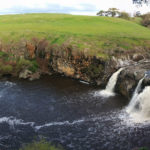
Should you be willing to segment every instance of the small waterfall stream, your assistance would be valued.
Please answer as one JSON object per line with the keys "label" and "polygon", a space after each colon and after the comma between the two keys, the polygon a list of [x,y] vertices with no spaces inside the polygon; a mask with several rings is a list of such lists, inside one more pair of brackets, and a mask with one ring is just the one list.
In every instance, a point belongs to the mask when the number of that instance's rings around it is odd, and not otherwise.
{"label": "small waterfall stream", "polygon": [[141,122],[150,120],[150,86],[145,87],[143,91],[140,94],[139,92],[141,88],[142,83],[145,77],[145,75],[139,82],[135,90],[132,98],[127,108],[126,109],[126,110],[133,119],[134,121],[138,123],[138,122],[141,123]]}
{"label": "small waterfall stream", "polygon": [[98,94],[99,95],[103,97],[108,97],[113,96],[116,94],[114,92],[115,86],[117,82],[118,77],[120,73],[124,68],[121,68],[113,74],[110,78],[105,89],[105,90],[100,91]]}
{"label": "small waterfall stream", "polygon": [[129,104],[127,108],[127,112],[130,113],[132,110],[133,112],[137,103],[137,98],[139,94],[140,89],[141,91],[141,86],[143,81],[145,77],[145,75],[138,83],[138,84],[134,92]]}

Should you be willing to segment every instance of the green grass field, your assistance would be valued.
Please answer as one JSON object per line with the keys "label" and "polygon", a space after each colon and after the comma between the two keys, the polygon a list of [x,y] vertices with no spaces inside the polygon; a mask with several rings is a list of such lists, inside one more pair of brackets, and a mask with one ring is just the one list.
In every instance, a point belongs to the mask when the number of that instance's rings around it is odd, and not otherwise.
{"label": "green grass field", "polygon": [[[57,44],[68,43],[76,47],[81,50],[91,51],[91,53],[103,53],[104,50],[116,49],[118,47],[123,48],[121,49],[129,50],[136,46],[146,46],[145,42],[146,43],[150,43],[150,30],[134,22],[125,20],[124,19],[104,17],[94,16],[80,16],[61,14],[23,14],[19,15],[4,15],[0,16],[0,38],[2,42],[15,42],[24,39],[29,40],[34,37],[40,38],[44,38],[50,41],[51,44]],[[149,44],[146,45],[150,47]]]}

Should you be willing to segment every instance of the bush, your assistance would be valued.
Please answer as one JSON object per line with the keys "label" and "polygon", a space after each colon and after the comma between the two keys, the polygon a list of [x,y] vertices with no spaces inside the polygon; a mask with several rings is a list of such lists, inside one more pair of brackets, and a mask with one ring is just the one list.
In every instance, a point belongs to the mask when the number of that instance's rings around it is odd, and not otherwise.
{"label": "bush", "polygon": [[13,67],[10,65],[6,65],[3,67],[3,71],[6,73],[11,73],[13,71]]}
{"label": "bush", "polygon": [[22,59],[19,58],[16,63],[16,68],[17,72],[20,72],[22,69],[26,68],[30,65],[30,61],[22,58]]}
{"label": "bush", "polygon": [[19,73],[21,71],[19,70],[26,69],[24,68],[28,69],[34,73],[36,72],[38,68],[38,64],[37,64],[36,60],[28,61],[30,60],[23,59],[19,59],[17,62],[16,68]]}
{"label": "bush", "polygon": [[0,51],[0,57],[4,57],[8,56],[8,54],[4,52]]}
{"label": "bush", "polygon": [[19,59],[18,64],[21,66],[26,66],[30,65],[30,61],[25,59]]}
{"label": "bush", "polygon": [[2,72],[4,74],[8,74],[12,72],[13,71],[13,67],[11,65],[7,65],[2,63],[0,63],[0,72]]}
{"label": "bush", "polygon": [[141,16],[142,20],[141,24],[146,27],[150,27],[150,13],[146,13],[148,14],[145,14]]}
{"label": "bush", "polygon": [[29,70],[34,73],[38,70],[39,67],[36,61],[37,60],[33,60],[32,62],[31,60],[31,66],[30,64]]}
{"label": "bush", "polygon": [[30,144],[29,144],[19,150],[64,150],[62,148],[58,148],[43,140],[38,142],[34,142]]}
{"label": "bush", "polygon": [[0,51],[0,58],[1,58],[6,61],[9,60],[9,54],[8,54],[4,52]]}
{"label": "bush", "polygon": [[144,147],[143,147],[138,150],[148,150],[148,148]]}
{"label": "bush", "polygon": [[121,12],[120,11],[119,18],[127,19],[125,20],[130,20],[130,14],[126,12]]}

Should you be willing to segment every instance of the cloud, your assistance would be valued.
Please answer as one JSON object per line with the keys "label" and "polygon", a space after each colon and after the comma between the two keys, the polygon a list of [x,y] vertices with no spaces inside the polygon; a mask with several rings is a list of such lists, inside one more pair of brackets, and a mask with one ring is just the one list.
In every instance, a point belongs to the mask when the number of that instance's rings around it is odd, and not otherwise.
{"label": "cloud", "polygon": [[138,8],[134,5],[133,6],[132,0],[5,0],[1,3],[0,10],[0,14],[20,13],[29,13],[40,12],[47,13],[45,12],[58,13],[65,13],[78,14],[95,15],[98,10],[103,9],[105,10],[111,7],[115,7],[125,11],[133,13],[134,12],[138,10],[143,11],[141,12],[146,12],[150,10],[150,6],[146,6]]}

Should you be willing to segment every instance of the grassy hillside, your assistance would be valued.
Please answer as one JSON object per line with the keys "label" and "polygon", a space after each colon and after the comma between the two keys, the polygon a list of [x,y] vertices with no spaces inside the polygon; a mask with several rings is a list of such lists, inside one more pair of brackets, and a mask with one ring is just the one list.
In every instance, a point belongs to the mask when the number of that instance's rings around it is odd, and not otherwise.
{"label": "grassy hillside", "polygon": [[133,22],[117,18],[101,17],[95,16],[79,16],[60,14],[23,14],[21,15],[4,15],[0,16],[0,38],[2,42],[12,42],[18,41],[22,39],[25,39],[29,40],[34,37],[41,38],[45,38],[50,41],[51,44],[61,44],[65,42],[77,47],[77,49],[88,51],[102,55],[106,51],[118,49],[118,47],[122,49],[127,50],[133,49],[133,47],[150,47],[150,30],[137,24]]}

